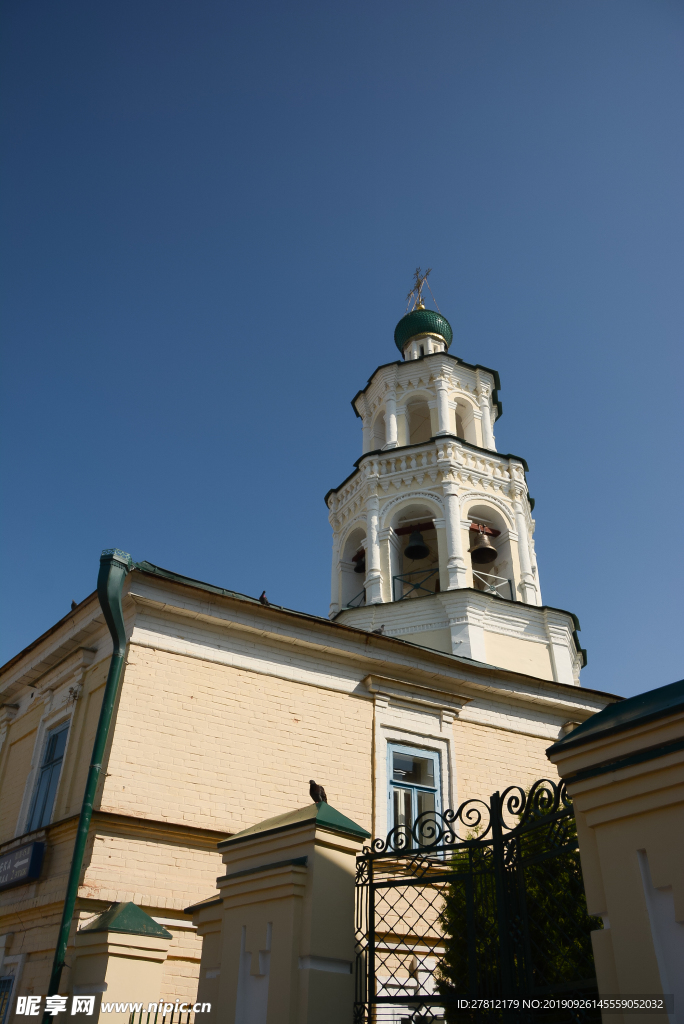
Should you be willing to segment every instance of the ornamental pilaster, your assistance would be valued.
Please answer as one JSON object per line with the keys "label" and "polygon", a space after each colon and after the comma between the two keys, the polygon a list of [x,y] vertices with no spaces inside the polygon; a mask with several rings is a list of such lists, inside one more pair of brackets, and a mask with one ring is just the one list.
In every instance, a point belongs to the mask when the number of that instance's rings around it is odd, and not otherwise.
{"label": "ornamental pilaster", "polygon": [[481,416],[483,447],[491,450],[495,450],[494,438],[492,426],[490,395],[490,390],[487,385],[480,383],[476,393]]}
{"label": "ornamental pilaster", "polygon": [[440,376],[435,379],[435,385],[437,393],[438,435],[454,433],[450,428],[449,415],[448,385],[444,376]]}
{"label": "ornamental pilaster", "polygon": [[387,449],[396,448],[398,441],[396,395],[396,391],[393,389],[387,391],[385,398],[385,429],[386,443],[384,447]]}
{"label": "ornamental pilaster", "polygon": [[467,586],[467,570],[463,550],[461,530],[461,511],[457,483],[452,479],[446,479],[443,484],[447,553],[447,567],[448,589],[458,589]]}
{"label": "ornamental pilaster", "polygon": [[528,530],[523,507],[524,490],[519,487],[511,487],[512,504],[518,537],[518,547],[521,577],[520,589],[523,601],[528,604],[537,604],[537,592],[530,554]]}
{"label": "ornamental pilaster", "polygon": [[367,529],[366,548],[366,576],[365,580],[366,604],[376,604],[382,602],[382,583],[380,563],[379,518],[379,499],[376,493],[370,493],[366,502],[366,525]]}

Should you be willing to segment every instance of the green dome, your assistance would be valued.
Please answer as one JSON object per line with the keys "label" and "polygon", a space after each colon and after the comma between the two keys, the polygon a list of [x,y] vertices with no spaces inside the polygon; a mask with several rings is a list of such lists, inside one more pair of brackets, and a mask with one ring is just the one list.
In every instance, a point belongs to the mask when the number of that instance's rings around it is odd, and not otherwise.
{"label": "green dome", "polygon": [[445,340],[447,349],[452,342],[453,334],[452,329],[448,321],[439,313],[426,309],[414,309],[400,320],[395,329],[394,336],[395,343],[402,354],[405,346],[409,340],[419,335],[437,335]]}

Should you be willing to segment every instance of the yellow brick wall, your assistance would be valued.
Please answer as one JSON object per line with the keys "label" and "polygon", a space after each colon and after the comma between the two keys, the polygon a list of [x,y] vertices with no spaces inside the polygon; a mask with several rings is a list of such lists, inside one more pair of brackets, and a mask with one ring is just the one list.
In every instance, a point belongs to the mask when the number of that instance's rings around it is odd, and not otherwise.
{"label": "yellow brick wall", "polygon": [[545,750],[552,741],[518,733],[492,728],[458,720],[454,725],[454,741],[458,803],[474,798],[488,800],[492,793],[503,790],[512,785],[519,785],[525,788],[541,777],[556,780],[558,776],[555,767],[546,759]]}
{"label": "yellow brick wall", "polygon": [[150,839],[128,835],[97,834],[93,839],[92,851],[79,894],[90,899],[109,902],[135,902],[147,911],[180,910],[215,893],[217,876],[223,873],[222,858],[216,849],[199,849],[164,839]]}
{"label": "yellow brick wall", "polygon": [[175,930],[167,926],[174,936],[162,974],[161,995],[165,1001],[192,1001],[196,1000],[201,955],[202,941],[195,931],[183,930]]}
{"label": "yellow brick wall", "polygon": [[286,810],[307,805],[309,777],[324,783],[331,804],[367,828],[371,823],[371,780],[372,704],[354,697],[222,665],[140,647],[130,647],[101,807],[106,810],[233,833]]}
{"label": "yellow brick wall", "polygon": [[14,836],[21,804],[23,798],[36,738],[36,732],[43,705],[38,705],[21,718],[10,724],[3,754],[0,778],[0,842],[5,842]]}
{"label": "yellow brick wall", "polygon": [[[231,833],[308,802],[308,780],[312,777],[325,785],[331,804],[371,831],[372,779],[373,705],[370,701],[240,669],[132,645],[122,684],[100,805],[103,811]],[[154,916],[172,915],[215,892],[215,878],[224,871],[219,854],[191,837],[187,841],[119,833],[101,829],[89,842],[84,880],[78,895],[98,912],[110,901],[133,900]],[[458,802],[475,796],[487,799],[494,790],[555,774],[544,752],[550,741],[457,720],[453,727]],[[12,929],[27,958],[21,993],[45,992],[75,823],[50,832],[45,875],[17,916],[10,904],[20,896],[11,890],[1,897],[0,931]],[[89,672],[74,712],[72,732],[56,807],[56,818],[76,813],[80,806],[108,665],[105,661]],[[42,706],[12,725],[4,756],[0,833],[5,839],[13,835]],[[201,944],[192,930],[172,928],[174,937],[164,971],[163,996],[169,1000],[195,998]]]}

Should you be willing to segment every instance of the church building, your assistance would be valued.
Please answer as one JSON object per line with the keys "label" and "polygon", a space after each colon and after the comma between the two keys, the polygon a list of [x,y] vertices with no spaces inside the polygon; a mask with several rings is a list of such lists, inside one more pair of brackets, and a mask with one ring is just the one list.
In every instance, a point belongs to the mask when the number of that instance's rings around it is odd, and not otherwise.
{"label": "church building", "polygon": [[[352,474],[325,496],[333,534],[331,604],[328,618],[305,614],[178,574],[114,549],[103,555],[121,568],[125,655],[94,804],[60,992],[89,992],[80,965],[84,929],[114,904],[132,902],[170,935],[162,966],[162,997],[193,1002],[200,970],[200,942],[188,908],[211,896],[223,866],[216,844],[257,822],[307,805],[310,778],[325,786],[330,805],[376,837],[428,810],[437,813],[514,784],[524,786],[555,771],[544,754],[550,744],[618,698],[579,685],[584,658],[574,614],[544,605],[534,543],[534,503],[527,491],[525,459],[496,451],[495,428],[501,409],[497,371],[451,355],[452,329],[443,315],[425,308],[418,287],[414,308],[399,321],[393,336],[401,357],[378,368],[352,402],[362,426],[362,451]],[[94,738],[113,648],[102,604],[94,592],[0,670],[0,983],[10,1008],[17,995],[46,995]]]}

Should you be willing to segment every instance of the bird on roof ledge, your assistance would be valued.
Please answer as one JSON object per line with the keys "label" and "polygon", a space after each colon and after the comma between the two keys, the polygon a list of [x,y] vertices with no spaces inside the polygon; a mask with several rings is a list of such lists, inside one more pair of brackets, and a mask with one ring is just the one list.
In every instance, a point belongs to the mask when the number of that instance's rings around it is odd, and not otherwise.
{"label": "bird on roof ledge", "polygon": [[311,798],[315,803],[328,802],[326,793],[324,787],[318,784],[312,779],[310,779],[310,786],[309,791]]}
{"label": "bird on roof ledge", "polygon": [[265,590],[264,590],[258,599],[261,604],[265,606],[269,606],[270,603],[267,598]]}

